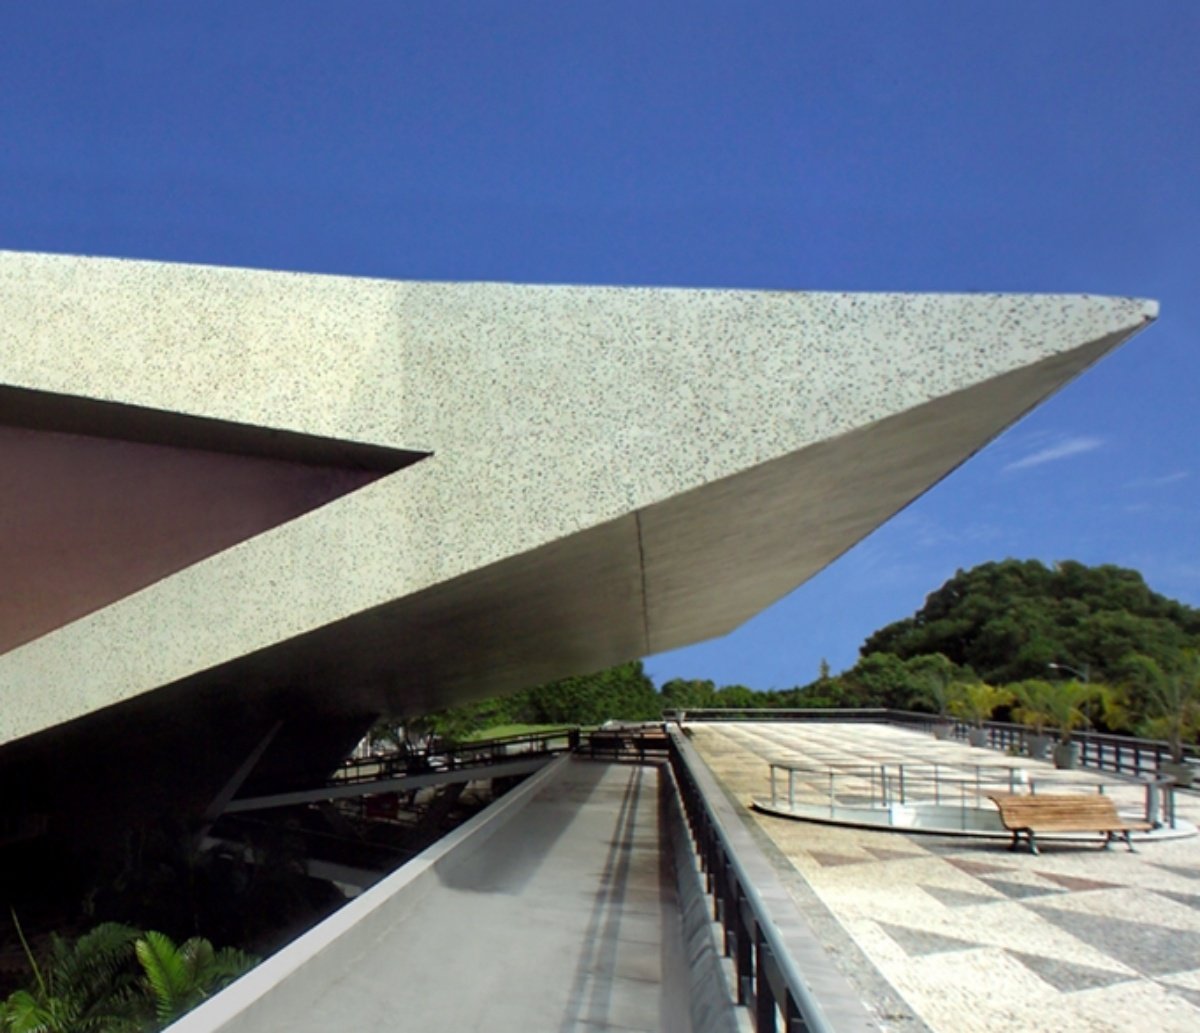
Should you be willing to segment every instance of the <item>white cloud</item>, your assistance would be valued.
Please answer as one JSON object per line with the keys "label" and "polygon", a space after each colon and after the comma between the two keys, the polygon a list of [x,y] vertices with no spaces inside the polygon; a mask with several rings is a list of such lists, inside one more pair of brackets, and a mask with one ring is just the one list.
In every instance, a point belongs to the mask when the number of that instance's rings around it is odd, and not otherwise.
{"label": "white cloud", "polygon": [[1185,480],[1190,476],[1190,472],[1181,470],[1160,476],[1139,478],[1129,482],[1125,486],[1129,488],[1150,488],[1167,486]]}
{"label": "white cloud", "polygon": [[1005,472],[1026,469],[1047,463],[1058,461],[1095,450],[1105,444],[1102,438],[1077,436],[1068,438],[1009,463],[1003,467]]}

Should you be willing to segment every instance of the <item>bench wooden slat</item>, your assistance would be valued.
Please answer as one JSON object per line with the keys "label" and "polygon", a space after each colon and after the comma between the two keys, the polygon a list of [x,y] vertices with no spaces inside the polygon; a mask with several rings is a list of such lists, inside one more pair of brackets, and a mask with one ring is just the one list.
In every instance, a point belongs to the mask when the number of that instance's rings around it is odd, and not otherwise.
{"label": "bench wooden slat", "polygon": [[1133,848],[1129,833],[1153,828],[1149,822],[1126,819],[1120,816],[1112,799],[1103,795],[1061,794],[1024,795],[1020,794],[995,793],[987,795],[998,807],[1002,824],[1014,834],[1010,849],[1016,848],[1022,835],[1026,837],[1031,853],[1038,853],[1035,838],[1036,832],[1093,832],[1106,835],[1103,845],[1106,849],[1115,834],[1121,834],[1131,852]]}

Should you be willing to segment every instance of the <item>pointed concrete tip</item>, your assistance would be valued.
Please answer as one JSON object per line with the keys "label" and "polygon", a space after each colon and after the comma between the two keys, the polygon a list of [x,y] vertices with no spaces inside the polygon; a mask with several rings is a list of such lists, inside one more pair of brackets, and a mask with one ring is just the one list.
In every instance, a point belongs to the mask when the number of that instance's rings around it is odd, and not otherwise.
{"label": "pointed concrete tip", "polygon": [[[434,708],[549,681],[725,632],[807,579],[975,453],[995,435],[1158,317],[1157,302],[1128,296],[984,293],[916,294],[414,283],[0,252],[0,424],[17,422],[5,398],[24,397],[29,429],[78,433],[88,412],[104,410],[131,425],[152,409],[153,446],[213,451],[233,425],[266,441],[272,433],[430,456],[219,552],[184,556],[188,565],[46,633],[0,656],[7,705],[0,714],[0,743],[191,678],[252,688],[285,686],[301,704],[356,713],[407,706],[406,686]],[[80,460],[77,475],[42,478],[47,507],[96,468]],[[148,532],[110,521],[126,542],[146,540]],[[112,563],[105,544],[82,558]],[[326,686],[351,686],[334,703]]]}

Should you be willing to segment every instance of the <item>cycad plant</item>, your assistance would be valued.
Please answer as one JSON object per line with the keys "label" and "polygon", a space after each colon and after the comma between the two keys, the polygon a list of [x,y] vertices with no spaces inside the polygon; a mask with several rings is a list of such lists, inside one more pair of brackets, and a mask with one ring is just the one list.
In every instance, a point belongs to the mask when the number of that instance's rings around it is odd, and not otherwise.
{"label": "cycad plant", "polygon": [[1046,759],[1051,743],[1046,733],[1046,728],[1057,724],[1053,699],[1056,687],[1053,683],[1039,679],[1030,679],[1011,685],[1016,705],[1012,713],[1015,721],[1032,728],[1034,735],[1024,737],[1030,756],[1036,759]]}
{"label": "cycad plant", "polygon": [[1089,707],[1099,699],[1099,686],[1092,684],[1074,680],[1051,684],[1051,692],[1045,697],[1050,719],[1048,723],[1059,731],[1061,745],[1070,743],[1073,730],[1089,726],[1092,722],[1089,712]]}
{"label": "cycad plant", "polygon": [[146,982],[154,1001],[155,1014],[160,1023],[166,1024],[191,1009],[253,967],[256,959],[238,949],[226,948],[216,951],[207,939],[196,937],[187,940],[178,946],[165,934],[150,930],[135,942],[136,956],[145,974]]}
{"label": "cycad plant", "polygon": [[1011,686],[1016,704],[1013,710],[1013,717],[1017,722],[1031,727],[1038,737],[1044,736],[1046,727],[1053,723],[1053,715],[1051,710],[1050,697],[1054,687],[1050,682],[1039,679],[1030,679]]}
{"label": "cycad plant", "polygon": [[14,991],[0,1006],[0,1029],[8,1033],[136,1033],[144,1028],[146,1010],[133,962],[134,944],[139,932],[119,923],[103,923],[72,943],[56,935],[52,937],[48,956],[40,965],[27,944],[16,914],[12,916],[35,979],[31,988]]}
{"label": "cycad plant", "polygon": [[979,728],[992,717],[997,708],[1011,704],[1014,698],[1013,693],[1007,689],[978,681],[974,682],[959,682],[951,686],[948,707],[951,714]]}

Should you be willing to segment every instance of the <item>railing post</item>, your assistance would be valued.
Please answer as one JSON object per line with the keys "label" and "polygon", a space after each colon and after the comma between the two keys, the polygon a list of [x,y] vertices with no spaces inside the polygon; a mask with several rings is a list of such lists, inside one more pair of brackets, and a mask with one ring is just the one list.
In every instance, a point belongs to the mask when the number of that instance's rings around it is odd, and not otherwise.
{"label": "railing post", "polygon": [[746,1006],[750,1000],[751,983],[753,978],[753,945],[749,930],[746,926],[743,918],[739,892],[739,899],[735,909],[735,968],[737,988],[737,1004]]}
{"label": "railing post", "polygon": [[771,955],[770,947],[756,930],[755,959],[755,1033],[776,1033],[777,1028],[776,1015],[776,1005],[767,970]]}

